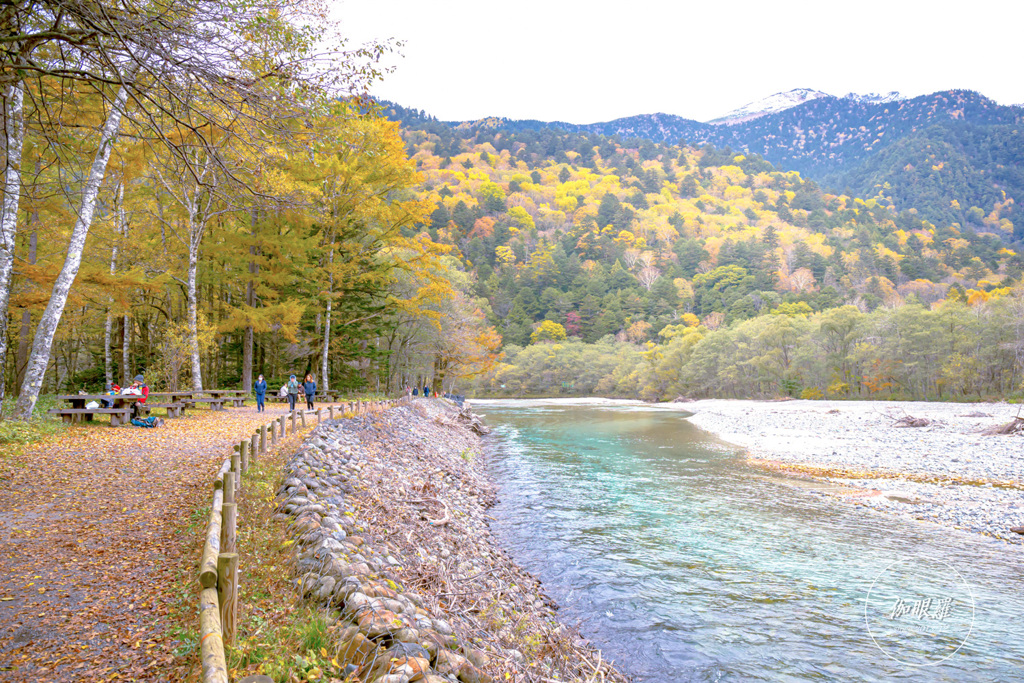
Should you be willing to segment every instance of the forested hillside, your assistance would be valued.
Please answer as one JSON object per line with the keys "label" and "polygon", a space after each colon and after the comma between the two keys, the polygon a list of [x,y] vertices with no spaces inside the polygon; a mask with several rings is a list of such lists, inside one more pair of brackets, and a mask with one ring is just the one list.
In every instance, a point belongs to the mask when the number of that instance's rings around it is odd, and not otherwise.
{"label": "forested hillside", "polygon": [[437,203],[427,229],[433,239],[456,248],[505,343],[505,364],[487,378],[487,389],[520,393],[599,393],[664,399],[687,393],[740,395],[791,394],[942,396],[1017,390],[1024,353],[1021,276],[1024,258],[1005,241],[1009,200],[970,223],[929,222],[916,210],[896,211],[886,199],[830,194],[793,172],[779,171],[761,157],[705,147],[699,149],[545,128],[506,130],[498,123],[453,127],[392,107],[388,114],[407,122],[403,131],[408,151],[425,177],[421,196]]}
{"label": "forested hillside", "polygon": [[[794,170],[834,191],[867,198],[878,196],[888,199],[899,210],[915,208],[920,216],[936,223],[976,224],[996,210],[1016,227],[1004,224],[999,231],[1006,239],[1024,240],[1024,220],[1014,220],[1015,203],[1024,202],[1024,139],[1021,108],[1002,106],[973,91],[945,91],[911,99],[883,103],[825,96],[788,109],[730,125],[706,124],[666,114],[641,115],[588,125],[550,122],[492,119],[451,125],[472,132],[486,129],[519,132],[549,129],[582,134],[618,135],[623,139],[636,137],[669,144],[684,142],[697,146],[708,145],[759,154],[782,170]],[[428,121],[424,115],[406,110],[397,113],[408,125],[421,126]]]}

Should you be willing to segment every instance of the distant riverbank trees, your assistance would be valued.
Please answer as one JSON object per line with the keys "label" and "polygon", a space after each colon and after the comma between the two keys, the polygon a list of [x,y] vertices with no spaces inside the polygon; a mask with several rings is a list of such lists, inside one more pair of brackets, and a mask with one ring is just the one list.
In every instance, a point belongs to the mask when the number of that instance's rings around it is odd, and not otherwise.
{"label": "distant riverbank trees", "polygon": [[507,346],[505,357],[477,388],[488,394],[515,396],[599,395],[658,401],[679,397],[730,397],[868,398],[922,400],[995,399],[1024,394],[1024,286],[1019,285],[1005,296],[982,302],[948,301],[932,309],[917,303],[865,312],[848,305],[813,314],[780,311],[713,329],[694,323],[665,326],[657,342],[634,343],[624,334],[607,336],[593,345],[578,339],[539,341],[526,347]]}

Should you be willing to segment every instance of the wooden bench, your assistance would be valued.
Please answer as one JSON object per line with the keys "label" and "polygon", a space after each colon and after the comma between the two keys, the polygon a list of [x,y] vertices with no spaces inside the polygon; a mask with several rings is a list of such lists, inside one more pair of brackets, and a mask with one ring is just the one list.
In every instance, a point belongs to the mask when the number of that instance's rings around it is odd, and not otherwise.
{"label": "wooden bench", "polygon": [[246,398],[241,396],[237,396],[235,397],[230,397],[229,400],[231,400],[233,407],[239,408],[244,407]]}
{"label": "wooden bench", "polygon": [[162,408],[166,409],[168,419],[169,418],[176,418],[182,416],[184,411],[185,405],[179,402],[173,402],[171,403],[151,403],[139,404],[140,410],[148,416],[152,408]]}
{"label": "wooden bench", "polygon": [[46,411],[51,414],[60,415],[65,423],[71,423],[79,420],[92,421],[94,415],[101,414],[109,414],[111,417],[111,426],[119,426],[130,421],[131,408],[71,408],[55,409],[57,408]]}
{"label": "wooden bench", "polygon": [[220,398],[188,398],[181,401],[186,406],[194,406],[199,403],[208,403],[211,410],[218,411],[224,409],[224,402],[228,399]]}

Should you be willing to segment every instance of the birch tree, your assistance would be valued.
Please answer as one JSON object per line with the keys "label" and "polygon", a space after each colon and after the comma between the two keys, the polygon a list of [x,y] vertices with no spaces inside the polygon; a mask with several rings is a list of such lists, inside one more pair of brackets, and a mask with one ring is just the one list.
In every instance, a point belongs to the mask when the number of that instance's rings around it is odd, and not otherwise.
{"label": "birch tree", "polygon": [[19,81],[8,85],[4,90],[3,115],[5,150],[5,168],[3,184],[2,212],[0,216],[0,412],[3,406],[5,389],[3,377],[9,343],[8,314],[14,258],[18,208],[21,190],[21,159],[24,137],[23,86]]}
{"label": "birch tree", "polygon": [[50,357],[53,338],[64,310],[71,287],[78,273],[86,240],[95,210],[97,198],[115,138],[120,128],[128,93],[127,86],[121,86],[111,105],[102,129],[98,147],[82,189],[77,218],[72,231],[64,264],[54,284],[50,300],[38,325],[24,379],[15,408],[14,417],[25,421],[31,417],[42,386],[42,382]]}

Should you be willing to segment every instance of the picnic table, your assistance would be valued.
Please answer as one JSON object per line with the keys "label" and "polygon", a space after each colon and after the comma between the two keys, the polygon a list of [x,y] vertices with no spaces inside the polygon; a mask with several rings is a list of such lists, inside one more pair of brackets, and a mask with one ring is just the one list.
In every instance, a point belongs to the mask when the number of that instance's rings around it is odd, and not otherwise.
{"label": "picnic table", "polygon": [[226,401],[231,401],[234,407],[244,407],[245,396],[249,393],[245,390],[225,389],[208,389],[203,391],[216,399],[223,399]]}
{"label": "picnic table", "polygon": [[154,408],[163,408],[167,409],[167,414],[169,418],[178,417],[184,413],[186,406],[185,400],[191,398],[194,392],[190,391],[149,392],[148,399],[158,398],[156,399],[165,398],[169,400],[161,402],[151,403],[147,399],[147,403],[143,405],[143,409],[148,410]]}
{"label": "picnic table", "polygon": [[[92,421],[95,415],[109,414],[111,427],[117,427],[130,421],[131,409],[132,404],[140,400],[142,396],[118,394],[114,395],[108,394],[76,394],[74,395],[61,395],[56,398],[60,400],[70,402],[71,408],[52,408],[47,413],[60,415],[63,421],[69,423],[84,421]],[[97,408],[86,408],[86,402],[95,401],[101,405]],[[111,407],[105,407],[104,401],[112,403]]]}

